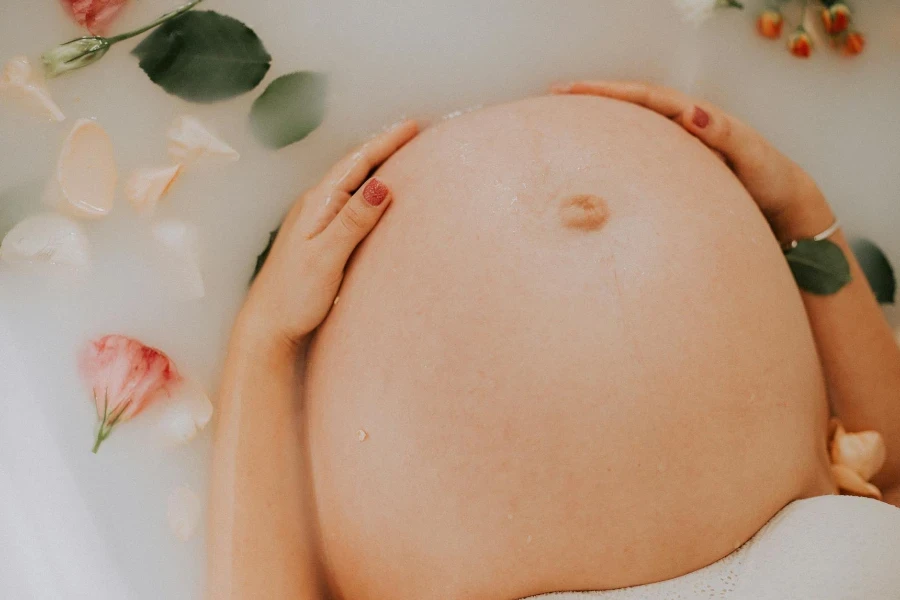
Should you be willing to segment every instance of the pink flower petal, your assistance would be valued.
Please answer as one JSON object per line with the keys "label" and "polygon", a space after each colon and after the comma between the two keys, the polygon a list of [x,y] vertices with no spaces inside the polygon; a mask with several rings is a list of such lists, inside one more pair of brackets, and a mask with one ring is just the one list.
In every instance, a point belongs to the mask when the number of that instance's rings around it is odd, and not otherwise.
{"label": "pink flower petal", "polygon": [[85,380],[92,389],[99,417],[118,415],[118,422],[125,421],[140,413],[151,401],[170,386],[182,380],[173,362],[161,351],[147,346],[134,339],[119,335],[108,335],[88,344],[79,360],[80,369]]}
{"label": "pink flower petal", "polygon": [[63,5],[67,7],[77,23],[94,34],[102,33],[105,28],[114,18],[125,4],[126,0],[61,0]]}

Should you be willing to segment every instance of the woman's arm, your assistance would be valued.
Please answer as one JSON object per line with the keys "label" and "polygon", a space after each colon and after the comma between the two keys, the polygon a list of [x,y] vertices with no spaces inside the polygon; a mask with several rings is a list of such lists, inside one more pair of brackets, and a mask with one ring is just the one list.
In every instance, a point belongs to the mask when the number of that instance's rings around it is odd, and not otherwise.
{"label": "woman's arm", "polygon": [[[887,502],[900,506],[900,349],[867,281],[843,234],[839,232],[830,239],[841,247],[851,265],[852,282],[834,295],[822,296],[801,292],[826,376],[832,408],[849,431],[877,430],[883,435],[887,449],[887,462],[872,482],[882,489]],[[642,83],[624,82],[579,82],[554,87],[554,92],[599,95],[639,104],[674,120],[726,160],[766,216],[777,239],[782,242],[811,237],[824,231],[834,223],[834,215],[814,181],[798,165],[778,151],[753,129],[714,106],[694,100],[677,91]]]}
{"label": "woman's arm", "polygon": [[310,600],[323,597],[323,582],[316,551],[316,525],[300,414],[302,396],[295,370],[304,356],[309,335],[324,320],[337,294],[348,258],[361,240],[372,230],[391,201],[388,187],[375,178],[360,187],[369,172],[417,134],[417,124],[406,120],[371,141],[336,165],[318,186],[304,195],[286,218],[265,265],[254,284],[238,318],[230,341],[219,398],[219,412],[214,441],[208,545],[209,555],[209,597],[215,600],[266,598]]}

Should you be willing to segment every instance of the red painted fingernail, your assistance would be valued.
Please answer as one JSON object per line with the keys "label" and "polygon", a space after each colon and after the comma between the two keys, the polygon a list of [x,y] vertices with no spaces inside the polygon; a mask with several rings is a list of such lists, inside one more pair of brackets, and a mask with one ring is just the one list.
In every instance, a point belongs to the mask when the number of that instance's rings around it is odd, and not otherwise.
{"label": "red painted fingernail", "polygon": [[363,191],[363,196],[366,202],[372,206],[377,207],[385,200],[389,192],[388,188],[379,180],[373,177]]}
{"label": "red painted fingernail", "polygon": [[709,125],[710,119],[710,115],[704,110],[698,106],[695,106],[692,121],[696,127],[703,129]]}

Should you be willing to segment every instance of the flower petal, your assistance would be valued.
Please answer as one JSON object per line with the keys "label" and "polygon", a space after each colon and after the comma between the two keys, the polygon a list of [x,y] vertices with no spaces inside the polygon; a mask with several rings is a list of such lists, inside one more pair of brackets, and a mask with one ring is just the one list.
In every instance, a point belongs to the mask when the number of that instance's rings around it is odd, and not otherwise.
{"label": "flower petal", "polygon": [[92,389],[98,415],[102,419],[105,414],[114,415],[121,412],[120,422],[126,421],[139,413],[151,402],[182,380],[174,364],[165,354],[134,339],[119,335],[108,335],[89,343],[79,357],[79,367],[83,378]]}
{"label": "flower petal", "polygon": [[160,427],[166,442],[172,445],[183,444],[192,440],[209,422],[213,413],[213,407],[208,396],[201,386],[195,382],[185,379],[171,390],[169,399],[160,420]]}
{"label": "flower petal", "polygon": [[57,181],[64,203],[63,208],[77,216],[92,218],[102,217],[109,213],[113,206],[117,176],[117,170],[112,143],[104,129],[95,121],[80,118],[75,124],[65,142],[57,164]]}
{"label": "flower petal", "polygon": [[165,195],[182,170],[181,164],[169,167],[157,168],[143,168],[132,171],[125,183],[125,196],[138,212],[149,215],[153,213],[160,199]]}
{"label": "flower petal", "polygon": [[49,213],[26,218],[8,232],[0,245],[0,260],[12,264],[27,264],[40,263],[65,266],[78,270],[90,268],[90,250],[87,238],[81,227],[75,222],[61,215]]}
{"label": "flower petal", "polygon": [[126,0],[62,0],[63,4],[67,6],[75,21],[81,26],[86,28],[92,33],[100,33],[111,22],[125,4]]}
{"label": "flower petal", "polygon": [[209,157],[232,161],[238,160],[240,156],[236,150],[214,135],[196,118],[189,116],[182,116],[175,119],[167,134],[169,142],[168,149],[169,153],[176,161],[186,164],[194,162],[205,157]]}
{"label": "flower petal", "polygon": [[847,466],[832,464],[831,470],[837,484],[841,491],[854,495],[877,499],[882,499],[882,495],[879,489],[875,486],[867,482],[854,471]]}
{"label": "flower petal", "polygon": [[205,287],[202,273],[200,267],[199,238],[196,228],[191,224],[173,219],[167,219],[154,224],[152,231],[153,236],[164,249],[164,274],[166,278],[171,277],[172,284],[175,289],[175,295],[181,300],[195,300],[205,296]]}
{"label": "flower petal", "polygon": [[48,113],[51,118],[58,122],[65,120],[65,116],[59,107],[50,96],[39,73],[34,70],[28,58],[24,56],[17,56],[9,60],[4,66],[3,71],[0,75],[0,91],[13,91],[17,92]]}
{"label": "flower petal", "polygon": [[202,505],[199,497],[190,489],[185,486],[181,486],[170,493],[167,502],[167,516],[170,528],[177,538],[184,542],[188,541],[195,532],[201,516]]}
{"label": "flower petal", "polygon": [[830,450],[831,460],[833,464],[845,466],[857,473],[863,480],[868,481],[881,469],[886,459],[886,449],[883,437],[878,431],[867,431],[855,433],[846,433],[843,427],[839,425],[836,429]]}

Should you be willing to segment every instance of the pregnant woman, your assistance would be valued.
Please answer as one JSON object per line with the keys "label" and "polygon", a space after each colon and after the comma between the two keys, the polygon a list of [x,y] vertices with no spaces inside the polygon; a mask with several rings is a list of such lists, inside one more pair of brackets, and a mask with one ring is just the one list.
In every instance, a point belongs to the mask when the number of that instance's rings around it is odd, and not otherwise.
{"label": "pregnant woman", "polygon": [[[873,482],[892,504],[900,501],[900,350],[823,196],[808,175],[746,126],[716,108],[662,88],[626,83],[578,83],[557,89],[557,94],[470,113],[418,135],[414,122],[400,123],[342,161],[292,209],[236,323],[226,362],[214,451],[210,532],[210,597],[217,599],[517,599],[551,592],[590,591],[591,597],[894,598],[900,591],[900,510],[874,500],[837,496],[828,454],[830,411],[851,431],[878,430],[886,440],[887,460]],[[854,281],[832,296],[817,296],[797,290],[779,244],[821,235],[841,246],[850,261]]]}

